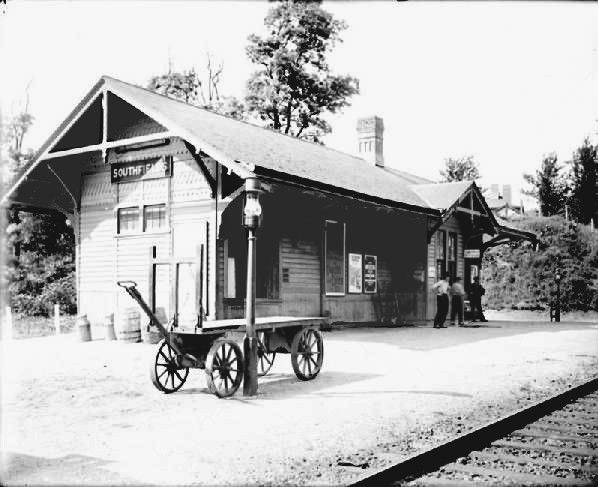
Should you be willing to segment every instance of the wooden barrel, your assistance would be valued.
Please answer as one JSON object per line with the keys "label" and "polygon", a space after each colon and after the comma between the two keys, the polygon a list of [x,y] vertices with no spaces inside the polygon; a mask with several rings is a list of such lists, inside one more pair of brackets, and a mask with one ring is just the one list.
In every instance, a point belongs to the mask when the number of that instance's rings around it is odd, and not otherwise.
{"label": "wooden barrel", "polygon": [[90,323],[86,315],[79,315],[77,319],[77,324],[79,341],[84,342],[91,341],[91,330]]}
{"label": "wooden barrel", "polygon": [[138,309],[131,307],[125,309],[120,313],[118,331],[118,339],[125,342],[135,343],[141,341],[140,316]]}
{"label": "wooden barrel", "polygon": [[[141,337],[143,342],[152,344],[156,344],[163,338],[159,331],[157,327],[149,324],[149,317],[146,321],[144,318],[144,323],[141,328]],[[162,324],[166,324],[167,320],[164,308],[156,308],[155,316]]]}
{"label": "wooden barrel", "polygon": [[114,315],[115,314],[111,313],[107,315],[106,315],[104,319],[105,339],[106,340],[116,340],[116,337],[114,325]]}

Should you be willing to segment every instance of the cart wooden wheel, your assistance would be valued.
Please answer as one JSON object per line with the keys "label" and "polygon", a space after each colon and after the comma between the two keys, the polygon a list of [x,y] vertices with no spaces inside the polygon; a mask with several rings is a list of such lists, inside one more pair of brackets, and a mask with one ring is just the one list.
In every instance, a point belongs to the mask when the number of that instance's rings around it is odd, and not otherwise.
{"label": "cart wooden wheel", "polygon": [[276,354],[275,352],[268,352],[266,346],[266,333],[262,331],[257,333],[257,358],[258,376],[265,376],[269,371],[273,365]]}
{"label": "cart wooden wheel", "polygon": [[242,381],[243,377],[243,356],[240,348],[234,341],[225,339],[219,339],[214,342],[207,355],[205,368],[209,391],[220,397],[228,397],[235,393]]}
{"label": "cart wooden wheel", "polygon": [[300,380],[310,380],[316,377],[320,371],[323,361],[323,339],[319,330],[309,328],[305,328],[297,332],[293,339],[291,349],[291,360],[294,372]]}
{"label": "cart wooden wheel", "polygon": [[176,391],[182,387],[186,380],[189,372],[189,368],[183,368],[177,365],[176,352],[172,349],[167,340],[161,340],[158,351],[153,361],[150,365],[150,374],[152,382],[157,389],[165,393],[171,393]]}

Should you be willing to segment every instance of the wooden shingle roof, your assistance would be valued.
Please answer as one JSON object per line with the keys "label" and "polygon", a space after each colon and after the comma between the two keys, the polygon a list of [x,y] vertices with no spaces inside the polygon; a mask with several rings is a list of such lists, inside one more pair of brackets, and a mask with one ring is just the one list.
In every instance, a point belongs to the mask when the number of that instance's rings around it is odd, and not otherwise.
{"label": "wooden shingle roof", "polygon": [[104,77],[111,92],[128,100],[134,100],[140,105],[160,113],[164,118],[160,123],[169,126],[165,119],[177,126],[168,128],[174,131],[178,128],[194,135],[197,139],[206,141],[229,159],[240,163],[249,170],[259,173],[259,167],[265,169],[361,194],[420,208],[428,208],[427,203],[412,190],[406,178],[395,173],[375,166],[358,157],[245,122],[239,121],[153,92],[109,77]]}
{"label": "wooden shingle roof", "polygon": [[60,139],[64,127],[77,118],[89,103],[106,91],[128,103],[152,118],[170,132],[179,136],[243,177],[254,175],[274,175],[282,180],[297,181],[304,185],[359,197],[372,201],[430,214],[438,215],[456,201],[467,188],[469,183],[434,183],[424,178],[388,167],[378,167],[358,157],[245,122],[236,120],[168,97],[108,76],[103,76],[43,146],[3,199],[3,204],[8,201],[12,192],[27,180],[28,175]]}

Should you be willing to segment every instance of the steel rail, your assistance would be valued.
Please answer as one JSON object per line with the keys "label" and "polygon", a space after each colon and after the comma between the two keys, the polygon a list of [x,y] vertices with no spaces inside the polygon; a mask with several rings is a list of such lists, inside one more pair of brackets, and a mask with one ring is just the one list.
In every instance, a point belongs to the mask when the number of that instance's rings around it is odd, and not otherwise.
{"label": "steel rail", "polygon": [[365,478],[351,485],[361,487],[386,485],[409,481],[421,476],[435,471],[443,466],[469,454],[473,451],[480,450],[488,446],[493,442],[531,423],[581,397],[598,390],[598,376],[589,381],[517,411],[469,432],[460,435],[444,443],[417,454],[412,455],[399,463]]}

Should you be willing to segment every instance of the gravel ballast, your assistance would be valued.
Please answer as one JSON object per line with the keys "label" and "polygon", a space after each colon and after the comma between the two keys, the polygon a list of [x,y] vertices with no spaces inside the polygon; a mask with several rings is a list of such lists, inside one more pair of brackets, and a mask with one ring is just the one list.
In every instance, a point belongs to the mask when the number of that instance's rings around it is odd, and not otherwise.
{"label": "gravel ballast", "polygon": [[156,346],[96,340],[78,344],[74,335],[2,342],[2,422],[3,482],[7,484],[179,485],[316,484],[345,484],[365,477],[412,454],[562,390],[598,375],[598,325],[591,323],[524,323],[495,321],[478,328],[433,329],[428,327],[350,329],[324,333],[325,354],[322,374],[312,382],[298,382],[292,371],[289,356],[279,355],[270,374],[260,380],[258,398],[246,399],[240,392],[225,401],[207,393],[203,371],[192,370],[185,386],[176,394],[162,395],[150,384],[148,368]]}

